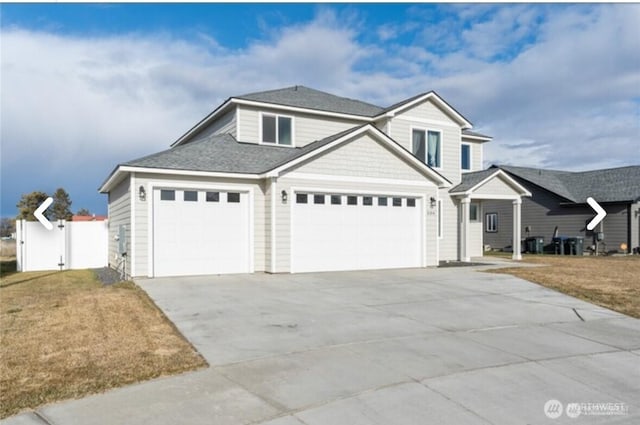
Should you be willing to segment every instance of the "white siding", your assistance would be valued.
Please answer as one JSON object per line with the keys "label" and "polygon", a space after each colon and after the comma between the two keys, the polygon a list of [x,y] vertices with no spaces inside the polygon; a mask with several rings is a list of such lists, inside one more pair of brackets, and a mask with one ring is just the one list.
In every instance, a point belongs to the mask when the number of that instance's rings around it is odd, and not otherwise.
{"label": "white siding", "polygon": [[463,139],[463,143],[467,144],[471,146],[471,167],[472,167],[470,171],[479,171],[484,169],[482,162],[483,160],[483,148],[484,144],[476,141],[471,141],[467,139]]}
{"label": "white siding", "polygon": [[441,132],[442,165],[437,170],[455,185],[461,181],[460,159],[461,129],[457,123],[430,101],[428,100],[396,115],[391,121],[391,137],[408,150],[412,152],[412,128],[416,128]]}
{"label": "white siding", "polygon": [[426,178],[422,174],[380,143],[368,135],[364,135],[354,140],[346,142],[319,157],[313,159],[297,167],[293,171],[305,173],[350,176],[415,180],[423,182]]}
{"label": "white siding", "polygon": [[[119,233],[120,226],[125,226],[127,236],[126,249],[130,253],[131,220],[130,177],[127,177],[112,189],[108,194],[108,216],[109,220],[108,224],[109,234],[108,242],[109,246],[108,251],[108,260],[110,267],[120,270],[121,258],[118,254],[118,242],[115,238]],[[130,263],[126,262],[125,274],[130,275]]]}
{"label": "white siding", "polygon": [[459,259],[459,203],[451,197],[449,196],[448,189],[442,189],[438,192],[443,204],[443,237],[440,241],[440,247],[439,252],[440,256],[439,261],[454,261]]}
{"label": "white siding", "polygon": [[519,194],[514,188],[501,178],[499,177],[497,178],[493,178],[478,188],[472,193],[482,195],[499,195],[518,196]]}
{"label": "white siding", "polygon": [[150,182],[165,182],[167,187],[178,187],[182,184],[198,185],[198,183],[210,185],[218,184],[226,186],[251,186],[253,190],[254,202],[253,208],[254,224],[254,271],[265,271],[265,255],[266,233],[265,224],[266,220],[265,213],[265,185],[255,181],[235,179],[213,179],[204,177],[182,176],[137,173],[135,177],[136,186],[144,185],[147,192],[147,198],[143,202],[136,196],[135,203],[136,220],[135,243],[136,267],[136,275],[145,276],[149,275],[148,239],[151,223],[149,223],[149,204],[152,200],[152,192],[149,186]]}
{"label": "white siding", "polygon": [[274,109],[260,109],[252,107],[242,106],[238,108],[238,118],[239,134],[238,139],[243,142],[256,143],[260,143],[260,112],[273,113],[279,113],[286,116],[293,116],[294,141],[296,147],[300,147],[356,126],[362,124],[361,122],[329,117],[318,116],[309,114],[296,113],[292,113],[288,111],[279,112]]}

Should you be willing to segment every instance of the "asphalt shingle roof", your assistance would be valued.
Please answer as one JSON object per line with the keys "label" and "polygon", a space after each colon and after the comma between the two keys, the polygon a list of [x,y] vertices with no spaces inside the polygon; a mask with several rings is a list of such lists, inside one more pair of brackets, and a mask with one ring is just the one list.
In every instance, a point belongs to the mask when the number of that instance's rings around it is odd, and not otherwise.
{"label": "asphalt shingle roof", "polygon": [[258,174],[266,172],[308,153],[360,128],[362,126],[357,126],[299,148],[252,144],[239,142],[232,136],[228,134],[214,135],[201,140],[192,142],[121,164],[125,166],[132,166],[150,168],[159,168],[183,170],[248,174]]}
{"label": "asphalt shingle roof", "polygon": [[587,197],[592,197],[598,202],[616,202],[635,201],[640,199],[640,166],[634,166],[579,172],[574,172],[510,166],[498,166],[503,170],[513,175],[559,195],[570,202],[582,204],[586,202]]}
{"label": "asphalt shingle roof", "polygon": [[485,179],[495,173],[496,173],[496,169],[481,170],[483,171],[470,172],[462,174],[461,183],[449,190],[450,193],[465,192],[472,188]]}
{"label": "asphalt shingle roof", "polygon": [[234,96],[234,98],[275,104],[287,106],[319,110],[337,113],[370,117],[380,114],[383,110],[381,107],[358,100],[342,97],[303,86],[294,86],[290,87],[247,94],[240,96]]}

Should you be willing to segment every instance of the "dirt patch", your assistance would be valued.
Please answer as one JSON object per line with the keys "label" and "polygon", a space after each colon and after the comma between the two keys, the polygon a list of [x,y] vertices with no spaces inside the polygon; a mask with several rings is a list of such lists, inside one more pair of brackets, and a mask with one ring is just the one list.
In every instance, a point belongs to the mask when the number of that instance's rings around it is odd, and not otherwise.
{"label": "dirt patch", "polygon": [[528,256],[523,257],[524,262],[533,263],[543,265],[539,267],[519,267],[490,270],[490,272],[509,274],[534,282],[584,300],[640,319],[640,256],[610,257]]}
{"label": "dirt patch", "polygon": [[0,418],[53,401],[84,396],[111,388],[164,375],[173,374],[206,366],[206,362],[180,334],[142,290],[130,281],[103,287],[92,270],[78,271],[17,273],[3,276],[0,282]]}
{"label": "dirt patch", "polygon": [[16,240],[0,240],[0,257],[15,257],[16,255]]}

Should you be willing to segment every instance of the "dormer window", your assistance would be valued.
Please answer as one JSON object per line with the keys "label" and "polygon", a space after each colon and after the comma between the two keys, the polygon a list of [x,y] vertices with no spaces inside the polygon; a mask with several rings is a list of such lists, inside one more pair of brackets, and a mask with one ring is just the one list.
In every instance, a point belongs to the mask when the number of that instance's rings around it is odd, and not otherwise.
{"label": "dormer window", "polygon": [[441,168],[441,144],[442,134],[440,131],[436,131],[413,128],[412,131],[412,150],[413,154],[428,165],[435,168]]}
{"label": "dormer window", "polygon": [[292,117],[272,114],[262,114],[262,133],[261,137],[262,143],[269,144],[275,144],[279,145],[292,146],[293,137],[292,124]]}

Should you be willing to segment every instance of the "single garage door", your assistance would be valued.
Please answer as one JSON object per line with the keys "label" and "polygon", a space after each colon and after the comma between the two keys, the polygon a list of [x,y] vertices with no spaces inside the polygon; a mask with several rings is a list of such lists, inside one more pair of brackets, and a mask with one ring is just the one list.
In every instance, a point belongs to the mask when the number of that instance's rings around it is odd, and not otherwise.
{"label": "single garage door", "polygon": [[423,206],[421,198],[383,194],[378,195],[315,193],[302,192],[295,194],[294,204],[292,208],[292,244],[291,267],[294,272],[422,267]]}
{"label": "single garage door", "polygon": [[208,274],[245,273],[250,272],[250,246],[249,195],[245,192],[167,188],[153,190],[153,259],[154,276],[174,276]]}

